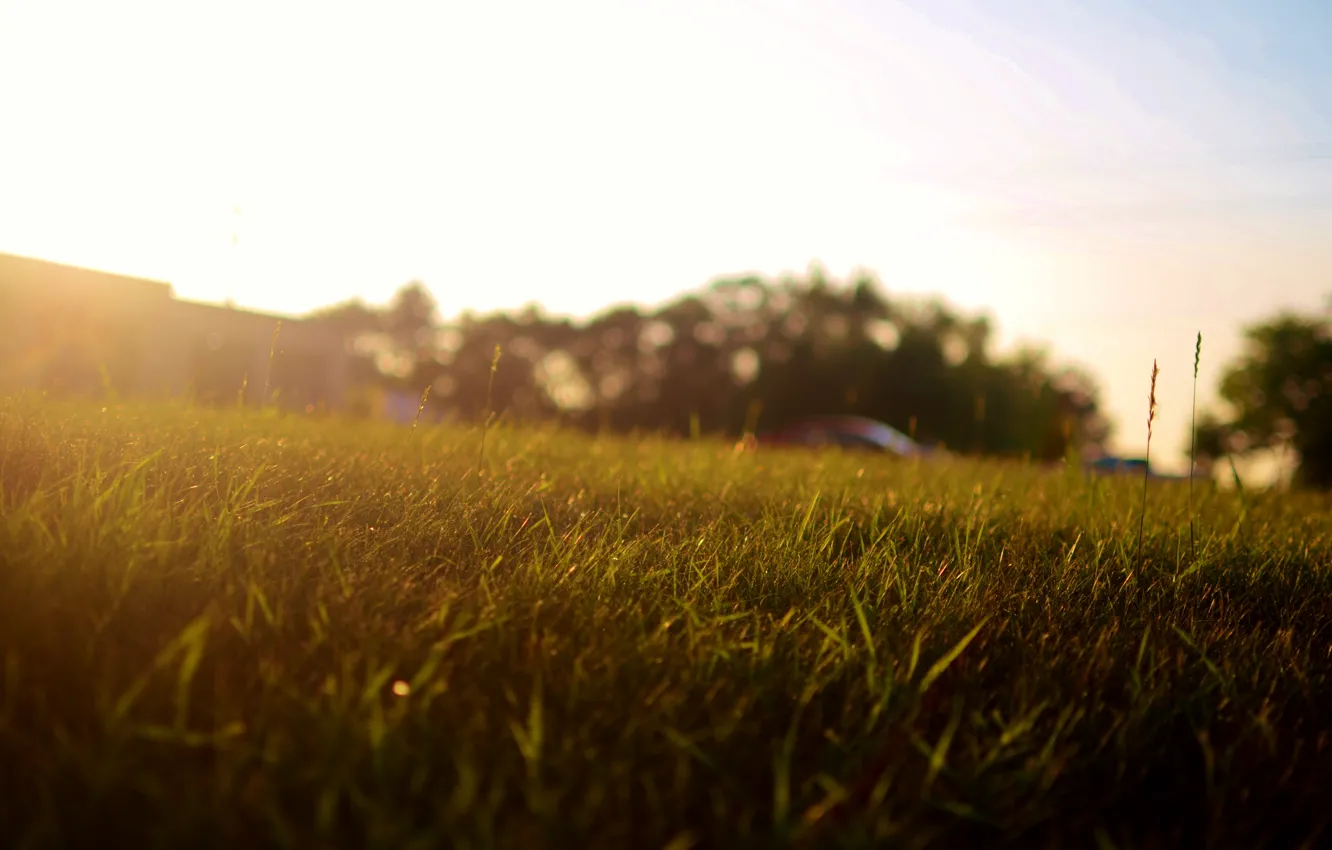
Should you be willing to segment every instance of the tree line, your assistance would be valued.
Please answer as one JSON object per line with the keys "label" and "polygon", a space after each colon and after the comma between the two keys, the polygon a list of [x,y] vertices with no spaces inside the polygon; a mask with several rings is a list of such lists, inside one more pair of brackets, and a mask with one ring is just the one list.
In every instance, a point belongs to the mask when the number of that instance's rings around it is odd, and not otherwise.
{"label": "tree line", "polygon": [[937,300],[892,299],[868,272],[837,282],[815,266],[804,276],[723,278],[652,309],[614,306],[583,322],[547,315],[538,307],[442,320],[428,290],[417,281],[402,287],[384,309],[353,301],[316,311],[308,319],[338,328],[353,345],[357,380],[426,397],[433,412],[470,421],[494,414],[525,421],[553,419],[582,429],[676,434],[760,432],[814,414],[856,414],[880,420],[926,443],[966,453],[1051,460],[1102,446],[1109,432],[1092,377],[1079,369],[1053,364],[1044,350],[1025,346],[1005,355],[995,354],[991,321],[984,315],[967,316]]}

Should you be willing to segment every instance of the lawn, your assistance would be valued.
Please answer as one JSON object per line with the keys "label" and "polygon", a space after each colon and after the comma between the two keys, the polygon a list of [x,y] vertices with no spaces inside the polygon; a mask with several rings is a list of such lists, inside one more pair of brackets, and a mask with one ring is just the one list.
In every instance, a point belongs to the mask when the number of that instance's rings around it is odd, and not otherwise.
{"label": "lawn", "polygon": [[860,454],[734,450],[730,444],[579,436],[551,429],[402,427],[242,410],[62,402],[27,396],[0,401],[0,832],[9,847],[638,847],[1286,847],[1332,839],[1332,497],[1195,488],[1193,543],[1187,483],[1152,482],[1139,554],[1144,482],[990,461],[901,461]]}

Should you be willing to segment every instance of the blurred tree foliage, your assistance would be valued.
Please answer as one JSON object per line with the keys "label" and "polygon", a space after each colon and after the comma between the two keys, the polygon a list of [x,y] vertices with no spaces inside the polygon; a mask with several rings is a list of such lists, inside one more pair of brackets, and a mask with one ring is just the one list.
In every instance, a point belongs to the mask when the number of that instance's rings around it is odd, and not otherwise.
{"label": "blurred tree foliage", "polygon": [[927,443],[967,452],[1057,460],[1072,450],[1100,447],[1108,433],[1092,378],[1077,369],[1053,367],[1043,351],[1025,348],[1005,357],[993,356],[991,323],[984,317],[963,317],[937,301],[919,303],[889,299],[873,276],[863,273],[847,283],[833,282],[816,266],[803,278],[764,279],[756,276],[721,279],[648,312],[625,306],[609,309],[585,323],[550,317],[533,307],[515,314],[463,315],[451,323],[439,322],[430,294],[418,283],[409,284],[383,312],[355,303],[338,305],[311,316],[343,327],[362,361],[357,373],[414,394],[431,387],[431,406],[468,420],[483,417],[495,345],[503,350],[493,384],[493,410],[520,420],[556,419],[580,428],[688,434],[695,419],[704,432],[738,434],[756,419],[760,431],[812,414],[858,414],[883,421]]}
{"label": "blurred tree foliage", "polygon": [[1246,351],[1225,369],[1221,379],[1220,394],[1231,415],[1226,418],[1210,411],[1201,418],[1196,434],[1197,454],[1204,463],[1230,455],[1241,456],[1262,450],[1291,449],[1298,458],[1294,481],[1301,486],[1332,488],[1332,309],[1324,316],[1301,316],[1285,313],[1245,329]]}

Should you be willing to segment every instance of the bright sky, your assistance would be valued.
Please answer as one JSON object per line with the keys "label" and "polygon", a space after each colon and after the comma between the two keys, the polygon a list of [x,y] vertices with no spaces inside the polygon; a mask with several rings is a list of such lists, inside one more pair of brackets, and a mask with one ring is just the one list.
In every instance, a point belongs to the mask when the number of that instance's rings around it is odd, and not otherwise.
{"label": "bright sky", "polygon": [[839,276],[858,266],[877,270],[890,292],[931,292],[996,315],[1003,341],[1046,341],[1059,359],[1084,364],[1099,378],[1124,451],[1142,451],[1151,358],[1162,361],[1156,458],[1176,469],[1187,431],[1194,333],[1205,335],[1200,403],[1210,399],[1221,364],[1238,350],[1238,326],[1282,307],[1318,310],[1332,288],[1332,5],[1323,0],[1068,0],[576,0],[391,2],[0,0],[0,249],[172,281],[181,296],[293,313],[359,295],[375,303],[412,278],[426,281],[447,313],[540,304],[581,315],[618,301],[657,302],[723,274],[802,270],[815,258]]}

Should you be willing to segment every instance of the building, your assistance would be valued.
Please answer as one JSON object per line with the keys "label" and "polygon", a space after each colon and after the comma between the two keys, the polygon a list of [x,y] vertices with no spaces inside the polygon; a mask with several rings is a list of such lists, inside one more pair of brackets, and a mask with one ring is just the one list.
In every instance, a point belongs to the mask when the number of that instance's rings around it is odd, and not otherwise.
{"label": "building", "polygon": [[339,332],[310,322],[177,299],[169,284],[0,253],[0,394],[30,388],[58,394],[101,395],[111,392],[127,398],[189,397],[205,403],[261,402],[265,391],[281,406],[293,408],[322,407],[335,410],[345,405],[350,356]]}

